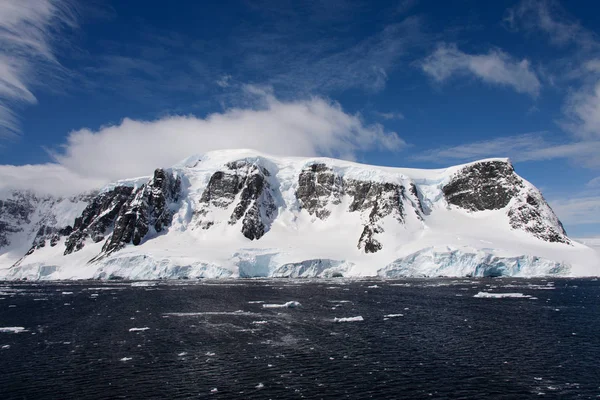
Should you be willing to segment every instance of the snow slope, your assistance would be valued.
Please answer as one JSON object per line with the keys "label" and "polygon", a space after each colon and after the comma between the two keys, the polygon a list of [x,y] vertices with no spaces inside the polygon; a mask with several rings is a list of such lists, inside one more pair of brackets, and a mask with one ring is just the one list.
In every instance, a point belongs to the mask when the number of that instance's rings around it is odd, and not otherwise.
{"label": "snow slope", "polygon": [[301,158],[275,157],[248,150],[227,150],[191,157],[167,170],[156,170],[153,176],[112,184],[86,202],[57,203],[49,208],[57,221],[54,225],[63,227],[68,219],[72,232],[54,237],[54,246],[32,247],[31,232],[10,236],[11,244],[0,248],[0,279],[175,278],[362,276],[473,276],[505,275],[528,276],[553,275],[581,276],[600,275],[600,256],[592,249],[567,237],[560,223],[537,189],[514,173],[507,159],[490,159],[443,169],[427,170],[379,167],[326,158]]}

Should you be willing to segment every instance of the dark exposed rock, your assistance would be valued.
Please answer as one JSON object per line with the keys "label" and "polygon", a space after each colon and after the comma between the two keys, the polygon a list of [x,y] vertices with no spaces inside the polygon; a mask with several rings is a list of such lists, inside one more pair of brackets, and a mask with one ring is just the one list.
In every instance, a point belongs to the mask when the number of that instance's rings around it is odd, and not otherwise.
{"label": "dark exposed rock", "polygon": [[276,213],[277,209],[271,187],[267,179],[271,174],[267,169],[257,164],[243,160],[227,163],[228,171],[217,171],[212,175],[206,188],[201,197],[199,210],[200,220],[200,226],[204,229],[209,229],[215,222],[207,215],[212,208],[227,209],[237,198],[237,203],[234,208],[228,222],[231,226],[242,220],[241,233],[250,240],[259,239],[267,232]]}
{"label": "dark exposed rock", "polygon": [[30,218],[35,209],[35,204],[40,200],[32,194],[27,192],[20,192],[16,191],[12,193],[12,197],[5,200],[0,200],[0,248],[10,245],[9,236],[14,233],[21,232],[23,225],[31,223]]}
{"label": "dark exposed rock", "polygon": [[423,205],[423,197],[422,195],[415,184],[411,182],[409,187],[409,191],[415,202],[417,215],[419,219],[423,220],[423,215],[429,214],[429,210],[426,210]]}
{"label": "dark exposed rock", "polygon": [[47,241],[49,241],[51,247],[56,246],[60,240],[61,237],[67,236],[71,234],[73,230],[71,226],[69,225],[65,227],[57,227],[53,226],[41,225],[37,232],[32,245],[32,249],[37,249],[45,247]]}
{"label": "dark exposed rock", "polygon": [[376,239],[374,237],[375,234],[384,232],[381,228],[376,225],[371,225],[365,225],[359,240],[358,248],[363,248],[366,253],[374,253],[382,249],[381,243]]}
{"label": "dark exposed rock", "polygon": [[327,207],[330,203],[336,205],[341,203],[342,196],[346,195],[352,198],[348,211],[365,213],[367,218],[361,235],[358,242],[358,247],[364,249],[368,253],[376,252],[382,248],[381,243],[375,239],[375,235],[384,231],[378,222],[387,216],[392,215],[400,223],[404,223],[404,217],[402,200],[404,196],[404,187],[397,184],[345,179],[334,173],[332,169],[320,163],[311,165],[303,170],[299,176],[296,194],[302,208],[320,219],[325,219],[331,214]]}
{"label": "dark exposed rock", "polygon": [[349,180],[345,182],[345,190],[348,195],[352,196],[352,201],[349,207],[349,212],[368,212],[368,220],[365,224],[358,242],[358,248],[364,249],[365,253],[374,253],[382,249],[381,243],[375,238],[376,234],[383,233],[383,227],[378,223],[384,218],[390,215],[394,217],[399,223],[404,223],[404,219],[402,199],[404,196],[404,186],[391,183],[384,183]]}
{"label": "dark exposed rock", "polygon": [[302,208],[308,211],[309,214],[314,215],[320,219],[325,219],[330,215],[330,211],[325,207],[330,203],[335,205],[340,204],[343,191],[343,181],[341,177],[333,172],[332,169],[321,163],[319,164],[313,164],[300,173],[296,192],[296,196],[299,201]]}
{"label": "dark exposed rock", "polygon": [[120,249],[127,244],[139,245],[151,229],[156,233],[162,232],[171,222],[174,212],[169,208],[170,204],[178,201],[181,189],[181,179],[162,169],[156,169],[152,179],[146,184],[139,188],[121,208],[115,221],[113,233],[104,245],[102,251],[107,254]]}
{"label": "dark exposed rock", "polygon": [[[217,171],[212,175],[206,188],[201,198],[200,203],[204,205],[211,205],[218,208],[227,208],[232,203],[242,187],[242,177],[237,174],[228,173],[221,171]],[[200,213],[206,214],[207,208],[200,209]]]}
{"label": "dark exposed rock", "polygon": [[541,195],[536,189],[528,189],[524,184],[521,178],[516,175],[513,168],[509,163],[500,161],[487,161],[471,165],[458,172],[449,184],[443,187],[443,191],[448,203],[473,211],[502,209],[510,204],[507,214],[512,228],[523,230],[542,240],[550,242],[571,243],[567,236],[561,223]]}
{"label": "dark exposed rock", "polygon": [[521,180],[514,172],[514,170],[510,163],[501,161],[485,161],[468,166],[459,171],[448,184],[443,187],[443,192],[448,203],[472,211],[494,210],[506,207],[515,194],[523,187]]}
{"label": "dark exposed rock", "polygon": [[508,213],[510,224],[513,229],[519,229],[524,230],[530,233],[534,236],[544,241],[571,244],[570,240],[567,236],[562,224],[555,215],[540,193],[531,189],[524,199],[519,199],[511,208]]}
{"label": "dark exposed rock", "polygon": [[96,243],[104,240],[107,231],[111,228],[121,208],[131,195],[133,188],[128,186],[117,186],[111,190],[97,195],[91,201],[79,217],[75,219],[73,230],[65,242],[65,255],[81,250],[85,245],[86,238],[91,238]]}

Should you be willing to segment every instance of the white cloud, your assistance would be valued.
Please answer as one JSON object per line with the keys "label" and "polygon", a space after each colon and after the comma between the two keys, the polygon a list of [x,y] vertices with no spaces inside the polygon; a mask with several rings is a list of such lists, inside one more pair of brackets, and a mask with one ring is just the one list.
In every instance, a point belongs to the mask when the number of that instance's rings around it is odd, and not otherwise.
{"label": "white cloud", "polygon": [[523,0],[516,6],[507,10],[505,21],[510,29],[515,31],[522,30],[533,32],[541,32],[547,35],[551,43],[557,46],[565,46],[569,44],[574,44],[585,49],[598,48],[597,40],[594,33],[586,29],[577,21],[569,17],[558,1],[552,0]]}
{"label": "white cloud", "polygon": [[600,224],[600,197],[596,196],[591,196],[589,197],[579,197],[567,199],[559,199],[550,201],[551,206],[561,221],[565,224],[577,225],[592,224]]}
{"label": "white cloud", "polygon": [[592,188],[599,188],[600,190],[600,176],[590,180],[586,185],[587,187]]}
{"label": "white cloud", "polygon": [[75,18],[70,0],[1,0],[0,5],[0,136],[18,133],[18,121],[15,114],[14,107],[20,103],[35,103],[36,99],[32,91],[32,85],[41,84],[40,79],[41,71],[49,69],[56,70],[60,68],[52,49],[52,44],[58,31],[66,25],[75,26]]}
{"label": "white cloud", "polygon": [[486,54],[473,55],[462,52],[453,44],[440,44],[436,50],[424,60],[421,66],[423,71],[439,82],[444,81],[456,75],[472,75],[487,83],[511,87],[517,92],[537,96],[540,90],[541,85],[539,80],[526,59],[519,61],[514,59],[509,55],[499,50],[492,50]]}
{"label": "white cloud", "polygon": [[578,137],[590,139],[600,139],[600,80],[595,85],[587,86],[585,85],[581,88],[568,96],[563,107],[565,119],[560,122],[563,128],[569,131]]}
{"label": "white cloud", "polygon": [[226,88],[230,86],[231,85],[232,77],[231,75],[224,75],[217,79],[215,83],[220,87],[222,88]]}
{"label": "white cloud", "polygon": [[513,162],[539,161],[564,158],[577,161],[579,165],[591,167],[600,167],[600,141],[583,141],[564,143],[554,143],[547,141],[544,137],[544,132],[536,132],[518,135],[502,137],[463,144],[455,146],[432,149],[412,157],[413,160],[441,163],[451,163],[471,161],[483,158],[496,157],[509,157]]}
{"label": "white cloud", "polygon": [[102,184],[106,183],[105,180],[84,177],[76,172],[72,171],[61,165],[52,163],[45,164],[17,166],[9,165],[0,165],[0,196],[12,190],[30,190],[42,194],[52,194],[62,196],[66,196],[81,192],[99,188]]}
{"label": "white cloud", "polygon": [[237,108],[199,118],[192,116],[172,116],[153,121],[140,121],[125,119],[120,124],[101,128],[97,131],[83,129],[69,133],[66,143],[53,155],[57,163],[22,167],[0,166],[0,190],[17,185],[21,188],[34,187],[43,192],[76,192],[114,180],[151,174],[156,167],[168,167],[191,155],[213,150],[231,148],[251,148],[273,154],[302,156],[323,155],[353,159],[358,152],[370,149],[398,150],[405,144],[394,132],[387,132],[380,124],[366,125],[359,115],[352,115],[343,111],[339,104],[317,97],[302,101],[282,102],[261,88],[251,87],[247,91],[259,97],[255,107],[243,109]]}

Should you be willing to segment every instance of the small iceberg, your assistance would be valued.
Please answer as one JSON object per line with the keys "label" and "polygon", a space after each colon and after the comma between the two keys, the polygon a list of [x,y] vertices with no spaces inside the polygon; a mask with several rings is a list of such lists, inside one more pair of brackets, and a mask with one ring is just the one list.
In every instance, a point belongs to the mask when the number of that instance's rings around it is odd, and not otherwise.
{"label": "small iceberg", "polygon": [[19,333],[26,332],[26,329],[23,327],[0,327],[0,333]]}
{"label": "small iceberg", "polygon": [[533,297],[529,295],[525,295],[522,293],[496,293],[484,292],[480,292],[473,296],[475,298],[531,298]]}
{"label": "small iceberg", "polygon": [[133,332],[144,331],[151,329],[148,327],[145,327],[141,328],[131,328],[130,327],[129,332]]}
{"label": "small iceberg", "polygon": [[361,316],[356,316],[354,317],[334,318],[334,322],[353,322],[364,321],[363,317]]}
{"label": "small iceberg", "polygon": [[263,304],[262,307],[265,308],[296,308],[301,307],[300,303],[296,301],[289,301],[283,304]]}

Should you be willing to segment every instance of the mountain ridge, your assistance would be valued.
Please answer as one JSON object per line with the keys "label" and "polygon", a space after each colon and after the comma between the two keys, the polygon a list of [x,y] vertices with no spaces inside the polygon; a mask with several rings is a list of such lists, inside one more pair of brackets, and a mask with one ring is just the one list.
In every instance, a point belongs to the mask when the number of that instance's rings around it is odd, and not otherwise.
{"label": "mountain ridge", "polygon": [[[586,247],[569,239],[562,225],[537,188],[516,174],[510,160],[503,158],[486,159],[442,169],[427,170],[373,166],[328,158],[275,157],[250,150],[224,150],[190,157],[171,168],[155,170],[152,177],[118,181],[85,198],[76,196],[69,201],[79,208],[67,216],[62,212],[60,223],[31,222],[32,206],[16,201],[0,203],[0,239],[21,241],[21,249],[13,243],[0,244],[0,276],[9,279],[142,278],[176,278],[246,276],[357,276],[390,275],[390,265],[404,265],[402,275],[418,276],[455,275],[598,275],[598,263]],[[470,266],[446,264],[440,261],[440,253]],[[19,218],[28,223],[29,237],[24,231],[14,232]],[[444,268],[433,268],[425,263],[443,264]],[[19,255],[28,239],[31,247]]]}

